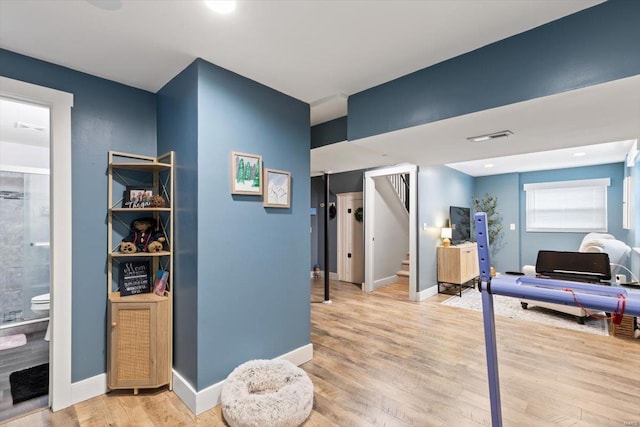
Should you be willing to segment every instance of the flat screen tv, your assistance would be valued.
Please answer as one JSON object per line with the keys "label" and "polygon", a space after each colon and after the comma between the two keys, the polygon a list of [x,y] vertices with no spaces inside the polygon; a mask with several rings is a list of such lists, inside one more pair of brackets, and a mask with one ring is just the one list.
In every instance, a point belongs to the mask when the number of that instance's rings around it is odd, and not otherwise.
{"label": "flat screen tv", "polygon": [[449,217],[450,225],[452,229],[452,236],[451,240],[453,244],[456,244],[471,240],[471,231],[470,208],[464,207],[450,206]]}

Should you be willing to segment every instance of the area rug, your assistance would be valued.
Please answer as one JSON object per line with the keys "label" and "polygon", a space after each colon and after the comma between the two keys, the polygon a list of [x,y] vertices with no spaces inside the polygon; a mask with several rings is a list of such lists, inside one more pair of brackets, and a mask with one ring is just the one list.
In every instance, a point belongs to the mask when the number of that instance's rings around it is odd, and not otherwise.
{"label": "area rug", "polygon": [[[576,321],[574,316],[530,304],[527,310],[522,308],[519,299],[500,295],[494,295],[494,315],[529,321],[536,323],[591,333],[604,336],[609,336],[608,326],[608,322],[593,318],[587,318],[584,325],[580,324]],[[444,305],[477,311],[482,311],[481,293],[477,290],[473,289],[467,289],[460,297],[456,295],[442,302]],[[605,314],[601,312],[597,313],[601,315]]]}
{"label": "area rug", "polygon": [[0,351],[18,347],[23,346],[27,343],[26,334],[17,334],[1,337],[0,338]]}
{"label": "area rug", "polygon": [[49,376],[49,363],[40,365],[11,373],[9,377],[13,404],[16,404],[30,399],[48,394]]}

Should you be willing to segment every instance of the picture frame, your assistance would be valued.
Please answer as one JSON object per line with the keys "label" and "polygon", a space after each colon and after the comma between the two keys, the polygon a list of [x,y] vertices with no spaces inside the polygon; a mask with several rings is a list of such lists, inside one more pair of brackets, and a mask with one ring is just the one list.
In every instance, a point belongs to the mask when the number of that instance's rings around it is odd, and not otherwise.
{"label": "picture frame", "polygon": [[232,151],[231,154],[231,194],[237,194],[261,196],[263,191],[262,162],[262,156]]}
{"label": "picture frame", "polygon": [[272,169],[264,169],[265,193],[263,199],[263,203],[265,207],[276,208],[290,208],[291,194],[291,172]]}
{"label": "picture frame", "polygon": [[122,296],[134,295],[151,292],[151,265],[149,260],[128,260],[120,263],[119,278],[118,282],[120,294]]}
{"label": "picture frame", "polygon": [[127,185],[123,194],[122,205],[123,208],[137,209],[144,208],[151,208],[151,198],[156,195],[157,191],[151,186],[131,186]]}

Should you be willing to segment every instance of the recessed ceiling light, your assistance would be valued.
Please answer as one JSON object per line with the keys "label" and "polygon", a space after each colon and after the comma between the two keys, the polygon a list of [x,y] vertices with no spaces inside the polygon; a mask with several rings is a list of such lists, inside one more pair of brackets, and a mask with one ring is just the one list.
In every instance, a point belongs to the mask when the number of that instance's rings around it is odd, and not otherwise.
{"label": "recessed ceiling light", "polygon": [[494,167],[494,164],[490,163],[486,164],[483,166],[486,168],[490,168]]}
{"label": "recessed ceiling light", "polygon": [[584,152],[577,152],[572,155],[575,157],[581,157],[586,155],[586,153]]}
{"label": "recessed ceiling light", "polygon": [[503,130],[505,131],[501,131],[489,134],[476,136],[466,138],[470,141],[475,142],[479,142],[500,138],[507,137],[513,135],[512,131],[507,130]]}
{"label": "recessed ceiling light", "polygon": [[236,6],[236,0],[204,0],[204,3],[212,10],[217,13],[224,14],[230,14],[235,10]]}

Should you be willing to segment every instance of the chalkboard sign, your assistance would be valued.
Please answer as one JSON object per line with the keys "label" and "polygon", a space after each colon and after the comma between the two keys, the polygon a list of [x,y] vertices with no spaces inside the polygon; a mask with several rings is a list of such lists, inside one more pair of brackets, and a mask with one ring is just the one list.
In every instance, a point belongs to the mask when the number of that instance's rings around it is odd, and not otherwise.
{"label": "chalkboard sign", "polygon": [[149,293],[151,290],[150,264],[149,260],[124,261],[120,263],[119,280],[119,288],[121,296],[136,295],[134,294]]}

